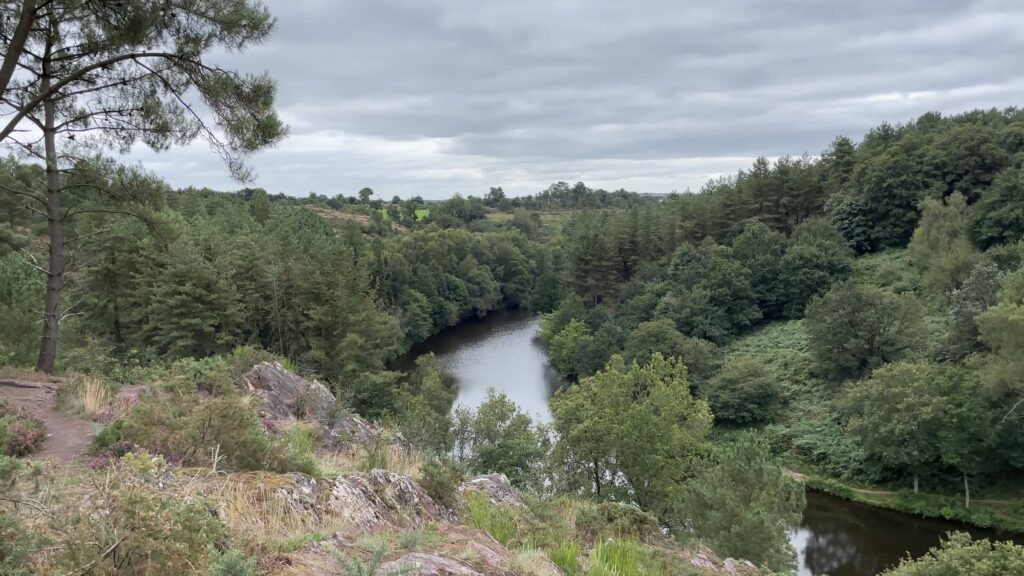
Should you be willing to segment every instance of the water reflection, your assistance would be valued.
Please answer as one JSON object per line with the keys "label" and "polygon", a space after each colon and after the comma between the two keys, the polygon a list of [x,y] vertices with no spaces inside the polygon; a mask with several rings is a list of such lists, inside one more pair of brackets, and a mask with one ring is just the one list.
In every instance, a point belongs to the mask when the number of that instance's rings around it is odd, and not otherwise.
{"label": "water reflection", "polygon": [[565,382],[550,364],[537,336],[539,319],[530,312],[513,310],[492,312],[482,319],[471,320],[444,331],[412,350],[401,363],[407,366],[420,354],[434,352],[441,366],[454,377],[459,388],[456,404],[474,408],[484,401],[489,387],[505,393],[524,410],[536,419],[547,423],[551,419],[548,403],[551,394]]}
{"label": "water reflection", "polygon": [[938,544],[948,531],[967,531],[980,538],[1007,539],[1005,535],[966,526],[956,522],[920,518],[844,500],[816,492],[808,492],[806,508],[801,528],[791,536],[791,542],[798,551],[799,563],[798,576],[873,576],[899,563],[900,559],[909,555],[919,557]]}

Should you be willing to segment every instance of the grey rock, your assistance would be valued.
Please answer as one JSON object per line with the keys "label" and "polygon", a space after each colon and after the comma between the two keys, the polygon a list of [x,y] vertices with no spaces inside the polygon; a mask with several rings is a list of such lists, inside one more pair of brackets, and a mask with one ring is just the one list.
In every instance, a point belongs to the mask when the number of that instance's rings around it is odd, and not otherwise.
{"label": "grey rock", "polygon": [[503,505],[513,507],[523,507],[524,505],[518,493],[511,485],[507,477],[503,474],[489,474],[462,483],[457,490],[464,495],[467,491],[487,494],[492,505]]}

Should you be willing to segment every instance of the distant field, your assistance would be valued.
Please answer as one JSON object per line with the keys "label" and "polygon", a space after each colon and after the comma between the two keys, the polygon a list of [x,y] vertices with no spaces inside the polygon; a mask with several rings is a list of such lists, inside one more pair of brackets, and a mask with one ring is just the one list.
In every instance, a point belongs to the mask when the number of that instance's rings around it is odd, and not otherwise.
{"label": "distant field", "polygon": [[[417,221],[425,219],[429,216],[430,212],[430,208],[418,208],[415,212],[416,217]],[[386,208],[382,208],[381,212],[386,220],[390,219]]]}

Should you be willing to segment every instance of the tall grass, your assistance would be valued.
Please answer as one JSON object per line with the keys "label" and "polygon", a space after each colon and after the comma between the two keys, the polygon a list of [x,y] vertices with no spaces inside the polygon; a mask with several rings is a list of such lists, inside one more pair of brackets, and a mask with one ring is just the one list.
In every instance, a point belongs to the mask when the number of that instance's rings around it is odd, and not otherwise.
{"label": "tall grass", "polygon": [[67,379],[58,392],[57,396],[58,406],[63,410],[70,413],[88,418],[92,418],[111,405],[113,397],[113,390],[111,386],[95,376],[76,374]]}
{"label": "tall grass", "polygon": [[274,493],[288,482],[282,476],[258,474],[239,474],[198,479],[195,487],[198,492],[213,496],[221,505],[221,517],[233,538],[250,548],[257,549],[261,548],[282,551],[295,547],[297,543],[303,543],[320,539],[319,535],[349,530],[351,526],[341,518],[329,513],[319,515],[310,513],[290,504]]}
{"label": "tall grass", "polygon": [[476,528],[487,532],[504,546],[509,547],[516,538],[518,530],[517,519],[515,512],[506,506],[492,506],[489,501],[489,497],[485,494],[470,492],[465,495],[471,523]]}

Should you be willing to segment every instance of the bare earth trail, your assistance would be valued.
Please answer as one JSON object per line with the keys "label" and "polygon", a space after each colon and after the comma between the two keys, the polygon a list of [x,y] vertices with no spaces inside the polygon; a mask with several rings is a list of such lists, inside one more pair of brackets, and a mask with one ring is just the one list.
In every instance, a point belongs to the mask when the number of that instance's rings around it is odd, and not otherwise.
{"label": "bare earth trail", "polygon": [[0,398],[9,402],[13,405],[24,409],[43,422],[46,427],[47,437],[40,449],[29,457],[38,460],[53,460],[66,463],[83,457],[88,451],[93,435],[93,424],[88,421],[70,416],[58,410],[56,406],[56,391],[61,384],[47,381],[0,379]]}

